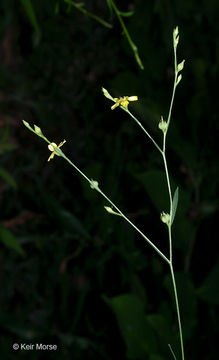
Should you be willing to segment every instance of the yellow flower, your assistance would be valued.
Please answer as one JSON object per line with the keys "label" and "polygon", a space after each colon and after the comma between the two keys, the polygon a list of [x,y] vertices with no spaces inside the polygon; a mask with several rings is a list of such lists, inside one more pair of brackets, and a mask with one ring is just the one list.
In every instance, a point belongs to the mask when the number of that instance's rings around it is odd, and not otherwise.
{"label": "yellow flower", "polygon": [[117,107],[119,106],[123,106],[123,107],[127,108],[130,101],[136,101],[138,100],[138,96],[123,96],[125,97],[115,98],[114,97],[115,103],[111,108],[111,110],[113,110]]}
{"label": "yellow flower", "polygon": [[59,156],[57,152],[56,153],[56,149],[58,149],[67,141],[65,140],[58,145],[55,145],[57,144],[53,142],[48,145],[48,148],[52,153],[48,159],[48,161],[49,161],[54,158],[55,155],[58,155]]}

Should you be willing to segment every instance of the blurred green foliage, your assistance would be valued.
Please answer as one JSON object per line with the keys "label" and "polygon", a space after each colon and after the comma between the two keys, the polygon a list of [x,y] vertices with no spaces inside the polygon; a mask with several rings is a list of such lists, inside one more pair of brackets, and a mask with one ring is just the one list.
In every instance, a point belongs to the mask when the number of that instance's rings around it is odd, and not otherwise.
{"label": "blurred green foliage", "polygon": [[218,20],[219,4],[217,0],[201,1],[197,4],[190,1],[151,1],[139,0],[114,2],[122,12],[135,12],[124,21],[143,61],[144,71],[139,69],[117,19],[110,11],[109,2],[96,0],[83,2],[86,10],[112,24],[111,30],[60,0],[47,1],[7,0],[0,2],[1,25],[0,30],[0,159],[0,236],[1,292],[0,297],[1,359],[27,358],[37,359],[42,355],[34,351],[12,351],[12,343],[50,343],[59,345],[56,353],[46,352],[46,359],[139,359],[160,360],[171,358],[168,342],[178,356],[179,347],[175,308],[166,267],[148,246],[119,218],[111,216],[104,211],[105,202],[58,157],[48,164],[49,151],[45,145],[23,127],[22,119],[38,124],[49,138],[57,143],[66,138],[65,152],[89,176],[97,180],[104,190],[149,237],[167,254],[167,235],[160,219],[160,212],[167,210],[168,205],[163,180],[161,160],[146,137],[119,108],[111,112],[110,105],[101,93],[101,86],[105,87],[114,95],[139,95],[139,101],[129,106],[159,141],[158,123],[161,115],[167,115],[173,78],[172,31],[177,24],[180,30],[179,61],[186,59],[182,80],[178,88],[168,143],[169,165],[173,189],[179,186],[179,203],[174,224],[174,253],[184,333],[186,358],[212,360],[217,358],[218,310],[219,301],[217,224],[218,220],[218,106],[219,36]]}

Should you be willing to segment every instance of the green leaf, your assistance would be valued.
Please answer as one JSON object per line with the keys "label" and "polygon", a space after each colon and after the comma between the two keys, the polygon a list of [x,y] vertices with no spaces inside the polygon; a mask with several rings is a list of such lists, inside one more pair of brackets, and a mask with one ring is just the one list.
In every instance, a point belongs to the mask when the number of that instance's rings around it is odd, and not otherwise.
{"label": "green leaf", "polygon": [[149,354],[156,353],[157,345],[155,335],[145,315],[143,305],[141,301],[133,294],[124,294],[117,296],[110,299],[105,297],[105,301],[109,304],[114,312],[123,338],[126,345],[127,359],[147,359]]}
{"label": "green leaf", "polygon": [[105,206],[104,207],[105,209],[108,213],[113,214],[119,216],[123,216],[119,213],[114,211],[111,207]]}
{"label": "green leaf", "polygon": [[132,17],[130,16],[134,15],[134,11],[125,12],[119,11],[118,11],[120,15],[120,16],[125,17]]}
{"label": "green leaf", "polygon": [[5,245],[14,250],[19,254],[24,256],[25,255],[25,251],[22,248],[18,241],[12,233],[12,232],[5,228],[1,226],[0,227],[0,239]]}
{"label": "green leaf", "polygon": [[171,226],[174,220],[178,204],[178,187],[177,187],[174,194],[173,199],[172,211],[171,218]]}
{"label": "green leaf", "polygon": [[33,7],[32,4],[31,0],[21,0],[22,3],[28,17],[30,22],[32,25],[35,31],[36,35],[35,43],[38,44],[40,39],[40,29],[35,12]]}
{"label": "green leaf", "polygon": [[210,304],[219,304],[219,260],[216,265],[212,268],[206,277],[201,286],[197,289],[196,293],[201,299]]}
{"label": "green leaf", "polygon": [[6,170],[1,167],[0,168],[0,176],[11,186],[15,189],[17,188],[17,185],[14,179]]}

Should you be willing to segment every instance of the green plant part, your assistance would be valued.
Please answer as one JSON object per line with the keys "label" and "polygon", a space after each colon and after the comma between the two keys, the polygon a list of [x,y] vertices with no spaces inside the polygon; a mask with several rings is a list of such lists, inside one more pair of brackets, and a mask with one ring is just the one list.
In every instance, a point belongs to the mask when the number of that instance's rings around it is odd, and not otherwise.
{"label": "green plant part", "polygon": [[[169,255],[165,254],[139,229],[99,187],[99,185],[97,181],[88,178],[59,148],[64,144],[65,140],[57,146],[55,143],[49,141],[42,133],[41,129],[35,125],[33,129],[27,122],[23,121],[24,125],[31,131],[49,143],[49,149],[52,153],[49,160],[53,158],[57,155],[63,158],[89,182],[91,188],[97,191],[107,201],[110,206],[104,206],[105,210],[109,213],[114,215],[118,215],[128,222],[143,238],[168,265],[171,277],[172,284],[176,308],[179,332],[181,355],[181,360],[185,360],[182,328],[180,311],[176,283],[173,264],[172,226],[175,216],[177,208],[179,195],[178,194],[179,191],[177,187],[173,196],[172,191],[166,156],[166,139],[171,119],[173,103],[174,101],[176,88],[182,78],[182,75],[178,73],[184,68],[184,59],[181,63],[177,64],[177,59],[176,52],[179,41],[179,34],[178,27],[176,27],[173,32],[174,65],[174,73],[175,73],[171,100],[168,114],[167,121],[164,121],[162,116],[158,126],[162,130],[163,136],[161,147],[148,132],[141,123],[128,109],[129,101],[134,101],[138,100],[138,96],[128,96],[117,98],[113,98],[107,90],[103,88],[102,90],[105,97],[115,103],[111,108],[113,111],[117,106],[130,115],[130,116],[137,124],[151,141],[162,156],[163,163],[169,198],[169,210],[167,213],[163,212],[161,214],[161,221],[167,225],[169,245]],[[172,355],[176,359],[174,352],[170,344],[168,344]],[[115,11],[115,6],[114,2],[110,0],[113,8]]]}
{"label": "green plant part", "polygon": [[167,225],[168,226],[169,226],[171,217],[170,218],[170,214],[163,212],[161,214],[161,221]]}
{"label": "green plant part", "polygon": [[55,145],[57,144],[53,142],[48,145],[48,148],[52,153],[48,159],[48,161],[52,160],[53,159],[55,155],[60,156],[61,156],[60,152],[59,150],[62,145],[67,141],[65,140],[58,145]]}
{"label": "green plant part", "polygon": [[108,0],[108,3],[110,3],[110,7],[114,10],[115,14],[116,14],[119,21],[123,30],[124,34],[125,35],[130,46],[134,54],[136,62],[141,70],[144,70],[144,66],[138,52],[138,48],[137,47],[131,38],[131,37],[126,27],[122,18],[123,17],[131,16],[134,13],[132,12],[125,13],[120,11],[119,10],[115,4],[116,3],[112,0]]}
{"label": "green plant part", "polygon": [[161,118],[161,119],[158,125],[159,129],[165,133],[167,130],[167,125],[166,120],[165,122],[162,115]]}
{"label": "green plant part", "polygon": [[81,12],[85,15],[100,23],[102,25],[108,28],[112,28],[112,25],[104,20],[98,16],[92,13],[91,13],[84,8],[84,2],[76,3],[75,1],[69,0],[64,0],[67,4],[75,8]]}

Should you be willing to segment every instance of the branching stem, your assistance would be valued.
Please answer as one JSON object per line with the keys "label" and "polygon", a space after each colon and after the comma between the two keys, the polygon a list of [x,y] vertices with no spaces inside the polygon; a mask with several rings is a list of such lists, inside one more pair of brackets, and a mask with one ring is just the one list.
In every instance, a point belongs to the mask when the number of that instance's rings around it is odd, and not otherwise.
{"label": "branching stem", "polygon": [[[165,256],[161,250],[135,225],[126,217],[123,213],[99,187],[98,182],[90,179],[59,149],[65,142],[65,140],[57,146],[55,143],[51,143],[43,134],[40,128],[34,124],[34,129],[25,121],[23,121],[24,125],[31,131],[49,143],[49,148],[52,152],[52,154],[48,160],[52,159],[56,155],[63,157],[85,180],[89,182],[90,186],[102,195],[113,208],[111,213],[115,214],[114,209],[118,212],[118,214],[126,220],[144,239],[169,266],[170,270],[176,307],[181,350],[181,359],[185,360],[184,355],[184,350],[182,329],[180,311],[175,277],[173,265],[172,246],[172,228],[173,218],[176,210],[175,201],[172,195],[171,185],[166,157],[166,139],[172,113],[172,109],[174,101],[176,88],[182,77],[179,73],[183,68],[184,64],[184,60],[179,64],[177,66],[177,61],[176,50],[179,39],[178,28],[176,28],[173,33],[174,55],[174,62],[175,74],[172,95],[167,120],[165,123],[162,117],[162,123],[160,128],[163,132],[163,144],[162,149],[139,121],[128,109],[128,107],[121,106],[121,108],[129,114],[152,142],[162,156],[163,160],[166,178],[169,197],[169,213],[166,219],[170,219],[164,221],[168,227],[169,249],[169,257]],[[125,27],[119,12],[114,3],[113,0],[110,0],[115,11],[120,21],[124,31],[130,44],[133,49],[133,43]],[[104,95],[111,100],[115,102],[115,101],[107,91],[108,90],[103,89]],[[172,354],[176,360],[175,355],[170,345],[169,346]],[[65,0],[67,2],[75,3],[73,1]],[[172,210],[174,205],[174,211]]]}

